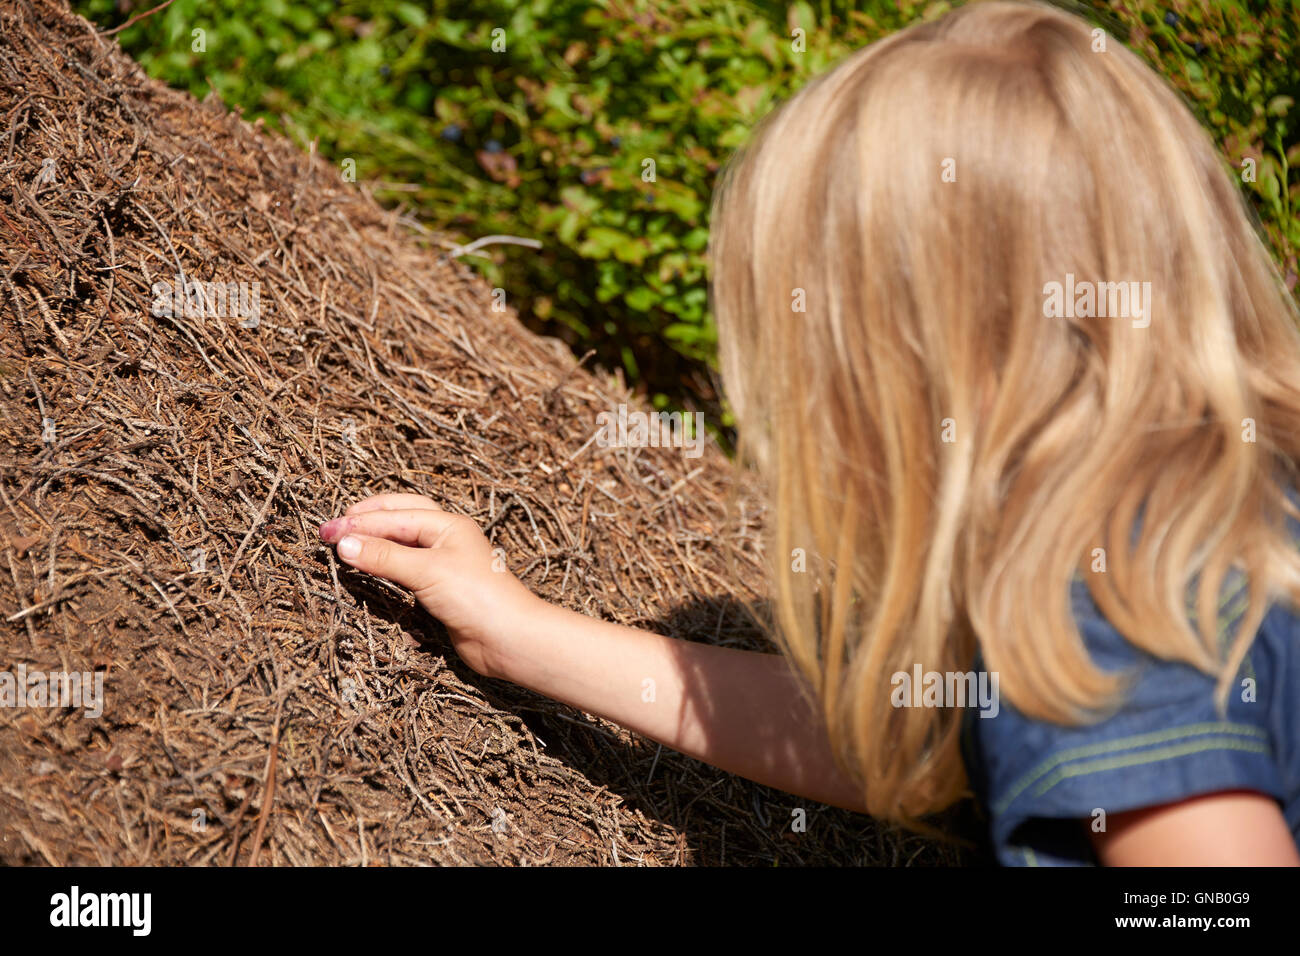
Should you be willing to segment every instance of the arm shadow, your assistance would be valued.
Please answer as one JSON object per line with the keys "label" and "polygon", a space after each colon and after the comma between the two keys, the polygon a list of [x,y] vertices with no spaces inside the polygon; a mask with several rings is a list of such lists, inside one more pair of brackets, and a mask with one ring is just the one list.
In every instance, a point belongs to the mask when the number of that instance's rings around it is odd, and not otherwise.
{"label": "arm shadow", "polygon": [[[951,838],[937,841],[875,819],[760,785],[676,752],[603,720],[513,684],[477,675],[458,658],[442,625],[418,607],[402,606],[364,581],[349,574],[344,586],[375,615],[394,622],[420,643],[409,659],[425,673],[445,667],[462,683],[476,688],[493,708],[516,716],[546,754],[580,774],[595,788],[603,788],[622,797],[623,806],[674,829],[684,842],[683,862],[699,865],[788,866],[984,866],[993,862],[983,843],[983,828],[971,800],[964,801],[927,822]],[[680,603],[659,619],[634,622],[636,626],[686,640],[775,652],[758,622],[768,619],[766,604],[750,605],[727,595]],[[689,702],[706,717],[711,697],[700,687]],[[801,817],[806,824],[800,833],[792,824]]]}

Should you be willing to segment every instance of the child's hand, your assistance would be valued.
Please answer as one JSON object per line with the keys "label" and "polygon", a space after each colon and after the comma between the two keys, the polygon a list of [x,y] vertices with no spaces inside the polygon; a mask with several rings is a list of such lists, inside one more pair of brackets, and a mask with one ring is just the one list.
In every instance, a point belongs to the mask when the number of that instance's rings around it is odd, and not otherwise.
{"label": "child's hand", "polygon": [[494,677],[508,635],[519,632],[522,625],[541,602],[505,566],[473,519],[445,512],[431,500],[415,495],[387,494],[364,499],[348,508],[344,515],[319,526],[321,540],[336,545],[339,558],[352,567],[393,581],[410,589],[424,608],[446,626],[458,654],[475,672]]}
{"label": "child's hand", "polygon": [[[424,607],[445,624],[461,657],[478,673],[514,683],[622,725],[682,753],[774,787],[859,811],[863,808],[862,788],[837,767],[818,709],[810,707],[802,685],[781,656],[690,642],[599,620],[547,603],[530,592],[495,557],[490,543],[471,519],[446,513],[428,499],[410,495],[381,495],[354,504],[343,516],[320,526],[321,539],[337,545],[340,558],[351,566],[409,587]],[[360,547],[353,554],[344,543],[351,539]]]}

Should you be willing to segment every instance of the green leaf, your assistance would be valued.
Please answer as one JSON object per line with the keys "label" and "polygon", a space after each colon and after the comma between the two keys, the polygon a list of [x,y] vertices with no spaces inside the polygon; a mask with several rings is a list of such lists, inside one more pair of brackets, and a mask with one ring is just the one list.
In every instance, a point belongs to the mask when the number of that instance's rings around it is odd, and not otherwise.
{"label": "green leaf", "polygon": [[650,310],[659,297],[654,291],[644,286],[640,286],[628,292],[623,299],[628,307],[638,311],[645,312]]}

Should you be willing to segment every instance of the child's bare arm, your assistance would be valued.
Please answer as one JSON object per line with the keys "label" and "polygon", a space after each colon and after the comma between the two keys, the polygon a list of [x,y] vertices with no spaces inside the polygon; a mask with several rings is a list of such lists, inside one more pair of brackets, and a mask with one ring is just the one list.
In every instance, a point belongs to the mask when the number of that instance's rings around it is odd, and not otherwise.
{"label": "child's bare arm", "polygon": [[1255,792],[1223,792],[1213,793],[1180,802],[1111,815],[1106,832],[1092,834],[1094,847],[1102,864],[1113,866],[1300,866],[1300,856],[1279,805],[1269,796]]}
{"label": "child's bare arm", "polygon": [[[443,512],[430,500],[410,495],[381,495],[356,504],[342,517],[321,526],[322,539],[339,545],[339,556],[353,567],[403,584],[445,625],[459,654],[474,671],[521,685],[617,723],[683,753],[761,783],[833,805],[862,810],[861,790],[834,764],[820,717],[805,701],[785,660],[778,656],[691,643],[598,620],[548,604],[530,592],[494,558],[491,547],[473,520]],[[360,542],[359,553],[350,554],[343,537]]]}
{"label": "child's bare arm", "polygon": [[532,623],[522,628],[500,660],[500,676],[613,721],[686,754],[758,782],[838,806],[862,810],[862,794],[834,765],[821,721],[802,698],[787,663],[779,656],[692,643],[601,621],[541,602]]}

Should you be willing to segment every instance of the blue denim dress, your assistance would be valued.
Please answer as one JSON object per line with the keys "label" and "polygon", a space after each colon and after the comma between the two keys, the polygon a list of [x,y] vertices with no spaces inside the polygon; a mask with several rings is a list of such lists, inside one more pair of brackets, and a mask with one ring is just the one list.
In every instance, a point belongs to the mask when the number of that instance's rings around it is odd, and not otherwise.
{"label": "blue denim dress", "polygon": [[[1214,703],[1215,679],[1188,665],[1161,660],[1134,648],[1105,620],[1081,579],[1076,580],[1072,595],[1073,612],[1081,634],[1097,667],[1130,672],[1133,684],[1118,712],[1088,726],[1064,727],[1028,718],[1003,700],[995,717],[981,717],[971,708],[964,717],[963,756],[977,799],[987,820],[992,852],[1003,865],[1096,865],[1087,829],[1102,811],[1107,815],[1225,790],[1254,790],[1276,798],[1300,847],[1300,619],[1293,610],[1275,605],[1264,619],[1221,714]],[[1228,580],[1219,620],[1221,637],[1231,633],[1248,600],[1243,580]]]}

